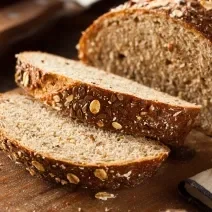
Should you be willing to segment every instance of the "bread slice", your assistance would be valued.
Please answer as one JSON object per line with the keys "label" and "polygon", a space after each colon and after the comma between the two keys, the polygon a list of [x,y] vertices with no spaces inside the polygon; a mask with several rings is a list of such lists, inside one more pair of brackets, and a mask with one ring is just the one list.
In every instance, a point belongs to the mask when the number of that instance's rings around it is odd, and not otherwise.
{"label": "bread slice", "polygon": [[139,184],[145,179],[153,175],[167,157],[169,153],[169,149],[158,142],[142,138],[135,138],[131,136],[107,132],[95,128],[61,116],[57,111],[47,108],[42,104],[16,92],[3,94],[0,98],[0,145],[3,150],[9,154],[12,160],[23,163],[29,172],[33,175],[37,173],[43,177],[63,185],[77,185],[93,189],[110,188],[117,188],[123,186],[134,186]]}
{"label": "bread slice", "polygon": [[97,19],[83,34],[79,44],[79,58],[85,63],[99,68],[134,80],[148,86],[197,104],[203,105],[198,125],[208,134],[212,136],[212,49],[212,4],[208,1],[189,0],[177,1],[170,0],[132,1],[132,0],[112,10],[108,13]]}
{"label": "bread slice", "polygon": [[25,52],[17,55],[16,78],[17,84],[34,97],[39,99],[56,109],[61,111],[66,115],[94,125],[97,127],[118,132],[123,132],[129,134],[141,136],[145,136],[160,140],[169,145],[179,145],[183,144],[185,138],[191,129],[196,117],[200,111],[200,107],[146,87],[127,79],[86,66],[78,62],[45,53],[35,52]]}

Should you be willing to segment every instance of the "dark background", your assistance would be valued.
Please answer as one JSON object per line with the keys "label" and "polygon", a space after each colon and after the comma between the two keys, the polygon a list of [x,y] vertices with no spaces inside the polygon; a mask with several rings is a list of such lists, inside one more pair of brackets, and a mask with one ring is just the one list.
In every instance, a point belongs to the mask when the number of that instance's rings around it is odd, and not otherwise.
{"label": "dark background", "polygon": [[[48,52],[60,55],[66,57],[70,58],[77,59],[77,55],[76,46],[79,40],[82,31],[86,29],[97,17],[106,12],[111,8],[125,1],[121,0],[104,0],[97,3],[89,9],[77,15],[73,16],[72,15],[60,18],[54,25],[45,29],[45,31],[39,32],[31,37],[14,44],[9,47],[4,53],[0,55],[0,92],[6,91],[16,87],[14,82],[15,60],[14,55],[22,51],[31,50],[36,50]],[[2,6],[3,2],[1,2],[0,6]],[[13,1],[7,1],[11,3]]]}

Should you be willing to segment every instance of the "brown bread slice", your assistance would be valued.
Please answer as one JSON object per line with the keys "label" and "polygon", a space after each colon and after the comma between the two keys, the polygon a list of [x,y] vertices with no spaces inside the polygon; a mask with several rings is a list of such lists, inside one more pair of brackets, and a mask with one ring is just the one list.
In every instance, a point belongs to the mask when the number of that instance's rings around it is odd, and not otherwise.
{"label": "brown bread slice", "polygon": [[37,173],[47,179],[63,185],[69,184],[74,186],[76,185],[92,189],[111,188],[117,188],[123,186],[134,186],[139,184],[148,177],[153,175],[167,157],[169,153],[169,149],[158,142],[142,138],[135,138],[131,136],[107,132],[95,128],[61,116],[57,111],[47,108],[42,104],[28,97],[15,92],[16,93],[7,93],[0,96],[0,147],[9,155],[12,160],[22,163],[26,166],[28,171],[33,175]]}
{"label": "brown bread slice", "polygon": [[200,111],[200,107],[152,89],[141,85],[135,82],[82,64],[82,63],[45,53],[37,52],[26,52],[17,55],[16,78],[17,84],[34,97],[39,99],[59,111],[66,115],[94,125],[101,128],[118,132],[141,136],[145,136],[160,140],[169,145],[182,145],[186,136],[190,131],[197,115]]}
{"label": "brown bread slice", "polygon": [[96,20],[84,33],[79,44],[79,58],[85,63],[99,68],[134,80],[148,86],[181,98],[187,101],[203,105],[199,123],[201,127],[207,134],[212,135],[212,5],[211,1],[185,0],[147,0],[130,1],[114,9]]}

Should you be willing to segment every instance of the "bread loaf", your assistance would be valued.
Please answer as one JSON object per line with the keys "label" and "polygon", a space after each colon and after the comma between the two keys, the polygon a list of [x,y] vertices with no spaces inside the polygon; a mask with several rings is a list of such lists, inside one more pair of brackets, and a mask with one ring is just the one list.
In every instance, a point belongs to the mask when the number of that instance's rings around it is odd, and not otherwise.
{"label": "bread loaf", "polygon": [[134,80],[143,84],[175,96],[177,96],[187,101],[199,104],[203,106],[198,125],[208,134],[212,136],[212,2],[205,0],[132,0],[112,10],[108,13],[97,19],[83,34],[79,44],[79,58],[85,63],[99,68]]}
{"label": "bread loaf", "polygon": [[78,186],[94,189],[117,188],[125,186],[134,186],[139,184],[148,177],[152,176],[167,157],[169,152],[168,148],[157,142],[143,138],[136,138],[115,133],[105,132],[99,129],[79,123],[76,121],[61,117],[57,112],[33,100],[29,97],[15,93],[5,93],[0,98],[0,148],[8,154],[11,159],[18,163],[23,163],[27,170],[33,175],[37,174],[49,180],[63,185]]}
{"label": "bread loaf", "polygon": [[200,106],[195,105],[146,87],[127,79],[84,65],[81,63],[52,55],[38,52],[26,52],[17,55],[16,79],[17,84],[34,97],[41,100],[55,109],[60,111],[65,115],[96,126],[103,129],[129,134],[136,136],[147,136],[164,142],[169,145],[182,145],[186,136],[190,131],[197,115],[200,110]]}

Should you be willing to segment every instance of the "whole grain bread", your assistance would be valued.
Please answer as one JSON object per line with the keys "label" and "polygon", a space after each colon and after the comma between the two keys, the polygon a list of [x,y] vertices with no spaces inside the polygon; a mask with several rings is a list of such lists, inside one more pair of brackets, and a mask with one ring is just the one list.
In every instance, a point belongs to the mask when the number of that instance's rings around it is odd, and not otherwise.
{"label": "whole grain bread", "polygon": [[185,138],[191,129],[196,117],[200,110],[200,106],[186,102],[182,100],[154,90],[122,77],[86,66],[81,63],[45,53],[37,52],[25,52],[17,55],[16,78],[17,84],[25,90],[29,94],[54,108],[65,115],[107,130],[129,134],[136,136],[145,136],[160,140],[169,145],[179,145],[183,144]]}
{"label": "whole grain bread", "polygon": [[79,58],[85,63],[99,68],[134,80],[148,86],[181,98],[187,101],[199,104],[203,106],[198,125],[208,134],[212,136],[212,49],[212,2],[205,0],[132,0],[112,10],[108,13],[97,19],[83,34],[79,44]]}
{"label": "whole grain bread", "polygon": [[131,136],[107,132],[95,128],[61,116],[58,112],[49,108],[27,96],[15,92],[1,95],[0,100],[0,148],[7,153],[11,159],[18,163],[23,163],[27,170],[33,175],[38,174],[43,177],[59,184],[65,185],[78,186],[94,189],[112,188],[114,189],[123,186],[134,186],[139,184],[148,177],[152,176],[167,157],[170,150],[158,142],[142,138],[135,138]]}

